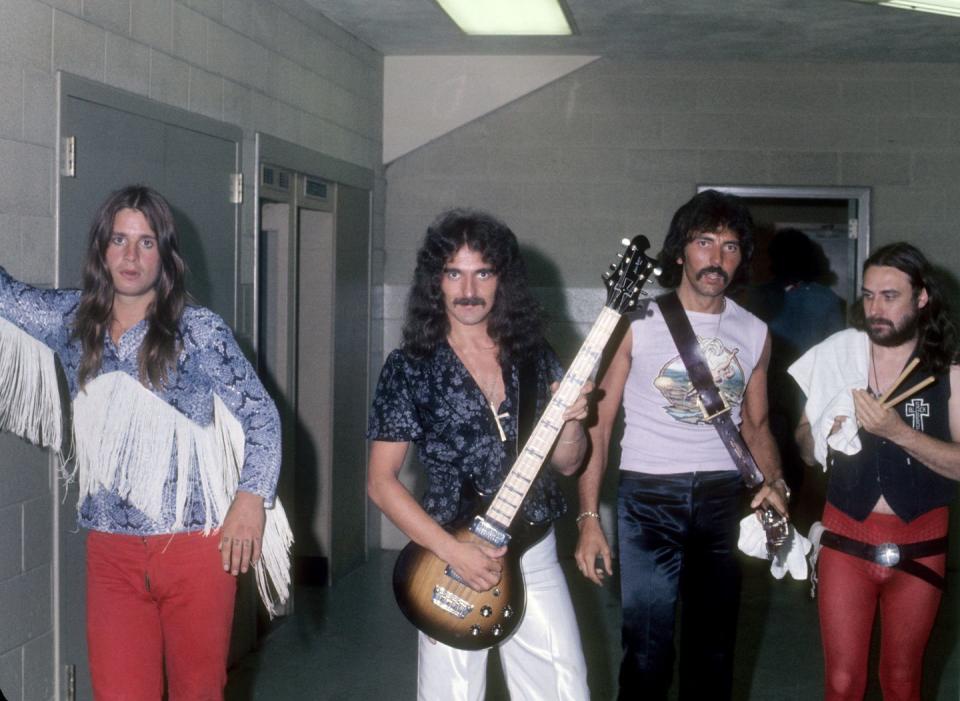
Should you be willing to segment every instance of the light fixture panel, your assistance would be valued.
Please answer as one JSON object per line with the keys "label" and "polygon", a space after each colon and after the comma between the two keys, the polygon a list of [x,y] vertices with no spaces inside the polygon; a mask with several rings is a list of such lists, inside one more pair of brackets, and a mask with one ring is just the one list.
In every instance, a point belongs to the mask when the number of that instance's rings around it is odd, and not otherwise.
{"label": "light fixture panel", "polygon": [[572,35],[572,27],[559,0],[436,0],[439,5],[467,35],[505,35],[530,36],[534,35],[555,36]]}
{"label": "light fixture panel", "polygon": [[870,4],[880,5],[897,8],[960,17],[960,0],[924,0],[915,2],[910,0],[856,0],[859,2]]}

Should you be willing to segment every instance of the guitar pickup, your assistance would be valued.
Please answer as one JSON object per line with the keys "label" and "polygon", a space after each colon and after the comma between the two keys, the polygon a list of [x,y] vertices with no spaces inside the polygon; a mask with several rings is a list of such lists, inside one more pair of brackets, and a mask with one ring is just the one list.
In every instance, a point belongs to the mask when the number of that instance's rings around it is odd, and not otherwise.
{"label": "guitar pickup", "polygon": [[462,584],[466,585],[465,581],[451,565],[447,565],[445,569],[444,574],[448,577]]}
{"label": "guitar pickup", "polygon": [[438,585],[434,587],[432,599],[433,604],[443,610],[461,619],[463,619],[472,612],[474,606],[470,602],[442,587]]}

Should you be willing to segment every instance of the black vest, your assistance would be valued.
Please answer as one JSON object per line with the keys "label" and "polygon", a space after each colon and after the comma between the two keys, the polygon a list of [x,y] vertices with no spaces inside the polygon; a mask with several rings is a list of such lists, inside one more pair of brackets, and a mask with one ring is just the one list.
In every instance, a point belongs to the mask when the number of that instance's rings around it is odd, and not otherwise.
{"label": "black vest", "polygon": [[[902,448],[861,429],[859,434],[862,444],[861,452],[850,456],[831,450],[827,499],[831,504],[858,521],[862,521],[870,514],[881,494],[899,518],[906,523],[936,508],[949,505],[955,497],[957,483],[938,474],[907,454]],[[938,376],[934,383],[895,407],[908,426],[940,440],[951,441],[948,404],[950,393],[949,373]],[[918,373],[903,385],[907,388],[922,375]]]}

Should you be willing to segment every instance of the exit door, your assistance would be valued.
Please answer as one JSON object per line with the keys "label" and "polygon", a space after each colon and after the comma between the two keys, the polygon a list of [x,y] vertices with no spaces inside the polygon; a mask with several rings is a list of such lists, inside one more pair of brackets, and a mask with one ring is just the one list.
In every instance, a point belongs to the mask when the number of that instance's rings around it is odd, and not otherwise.
{"label": "exit door", "polygon": [[279,495],[289,505],[296,535],[294,554],[300,582],[325,584],[329,577],[330,528],[329,503],[333,438],[332,433],[333,320],[335,253],[335,202],[336,184],[269,164],[260,166],[259,205],[257,339],[259,370],[280,410],[284,444]]}
{"label": "exit door", "polygon": [[369,404],[370,310],[370,215],[373,174],[368,170],[260,133],[258,140],[258,220],[257,341],[265,375],[270,378],[285,420],[284,467],[281,473],[281,494],[292,494],[295,570],[299,583],[321,585],[337,580],[366,559],[366,417]]}

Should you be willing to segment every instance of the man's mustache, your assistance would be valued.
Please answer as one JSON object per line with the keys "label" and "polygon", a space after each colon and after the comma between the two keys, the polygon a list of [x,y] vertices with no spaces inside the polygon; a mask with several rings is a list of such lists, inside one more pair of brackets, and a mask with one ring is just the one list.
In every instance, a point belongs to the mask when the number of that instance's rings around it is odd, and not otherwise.
{"label": "man's mustache", "polygon": [[486,303],[484,299],[480,297],[463,297],[461,298],[457,298],[453,300],[453,305],[474,306],[485,306]]}
{"label": "man's mustache", "polygon": [[699,270],[696,275],[696,279],[698,280],[709,274],[717,274],[721,276],[724,282],[729,282],[729,276],[723,269],[717,266],[712,266]]}
{"label": "man's mustache", "polygon": [[893,322],[887,319],[878,317],[867,318],[868,325],[884,325],[893,328],[894,326]]}

